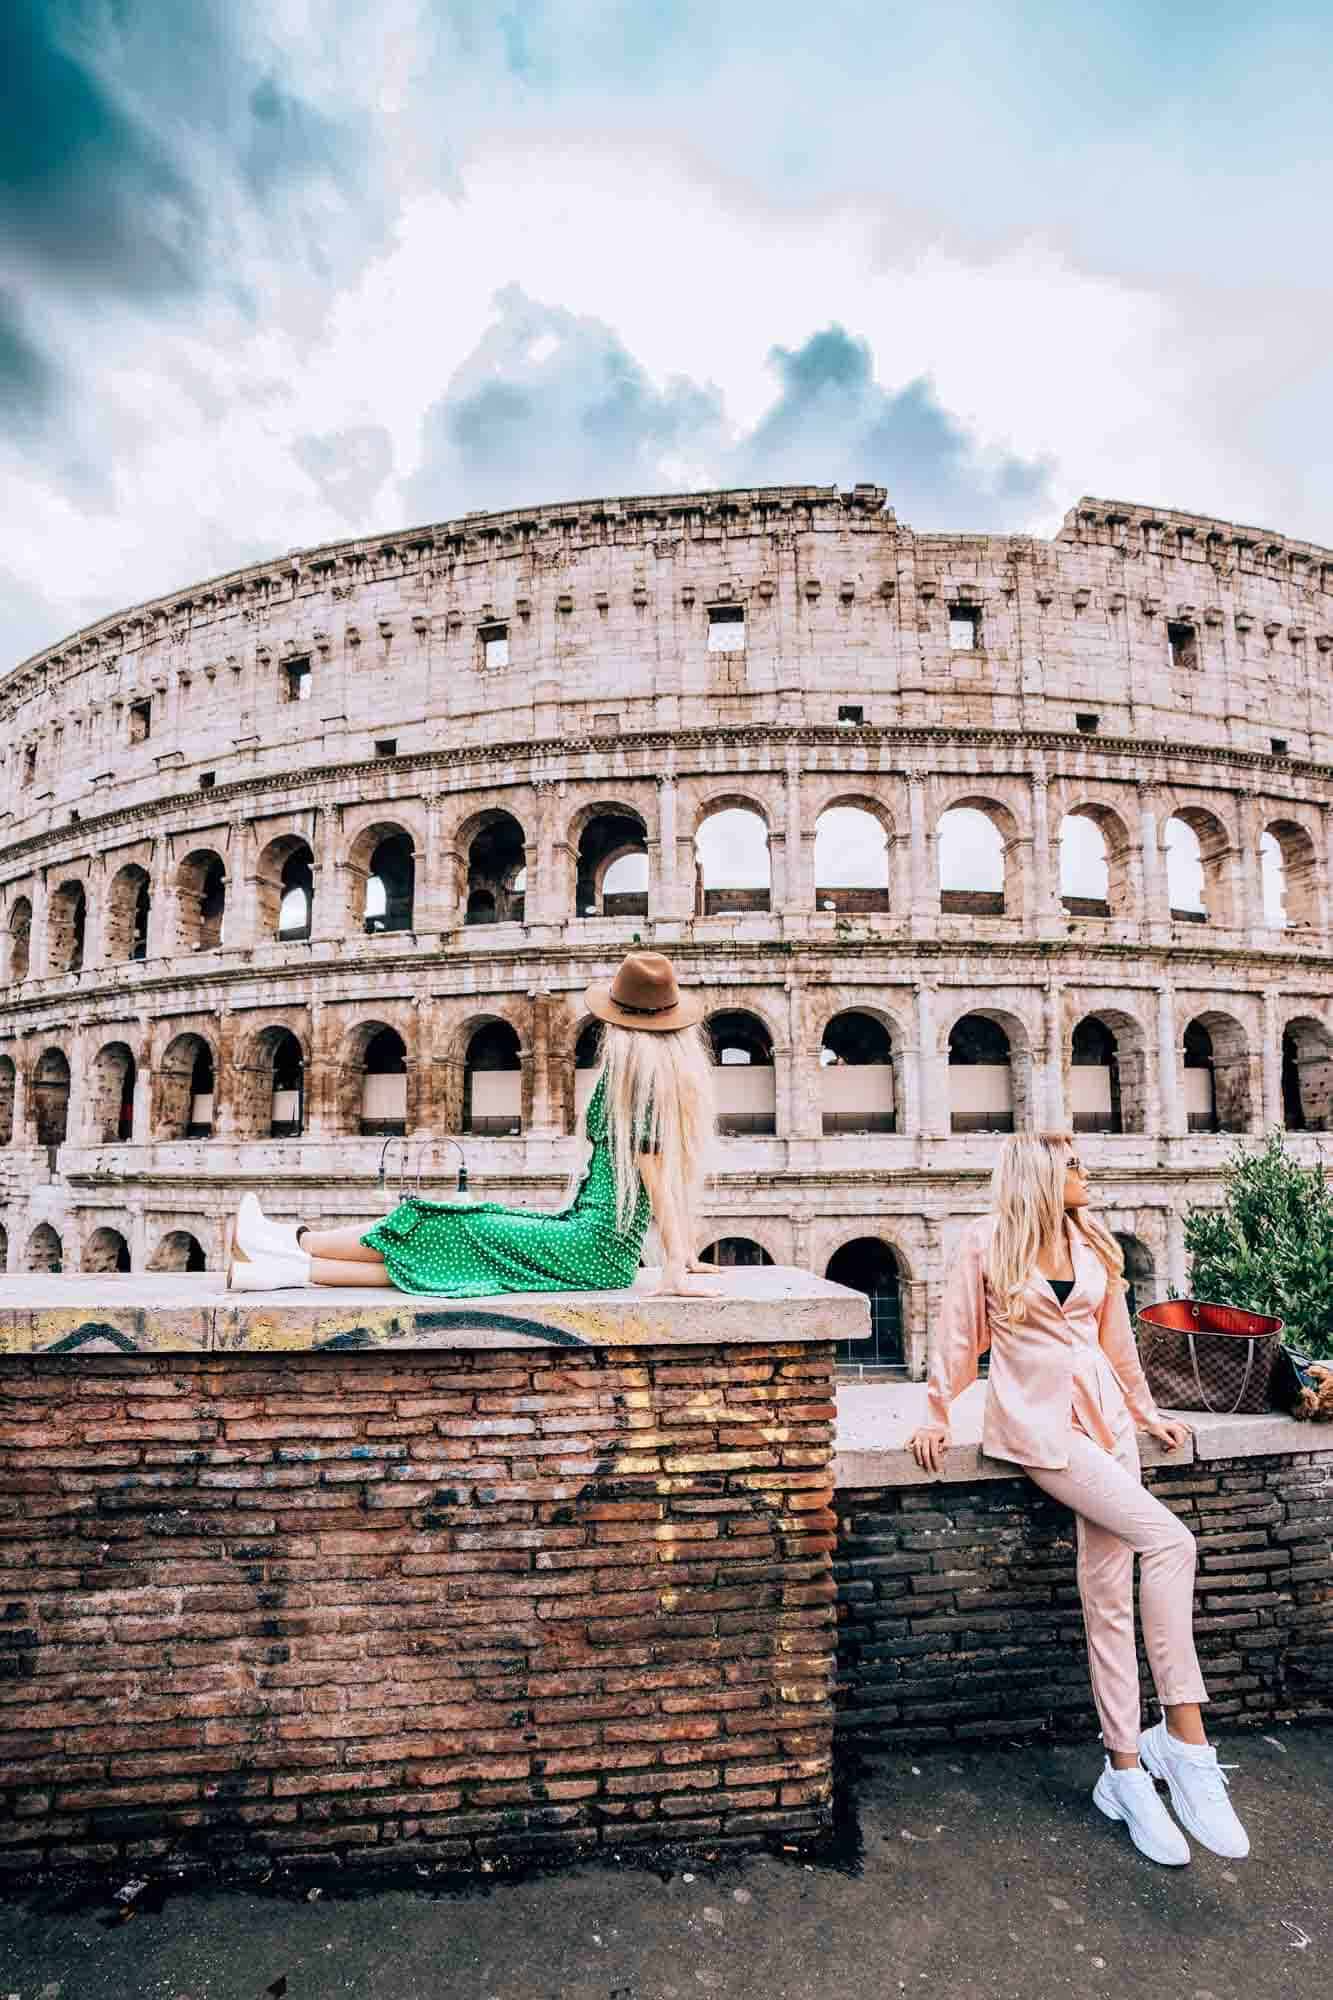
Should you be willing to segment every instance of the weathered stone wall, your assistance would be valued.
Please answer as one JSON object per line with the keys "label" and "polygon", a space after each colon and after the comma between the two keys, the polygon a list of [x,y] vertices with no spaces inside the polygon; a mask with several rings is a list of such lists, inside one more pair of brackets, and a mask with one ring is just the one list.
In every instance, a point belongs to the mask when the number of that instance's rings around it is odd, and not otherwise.
{"label": "weathered stone wall", "polygon": [[[1096,1739],[1081,1610],[1074,1573],[1074,1521],[1069,1512],[1021,1478],[838,1491],[839,1731],[864,1747],[1051,1734]],[[1333,1452],[1144,1467],[1145,1484],[1188,1523],[1198,1540],[1195,1634],[1211,1701],[1206,1712],[1211,1727],[1333,1718]],[[1152,1685],[1140,1638],[1141,1685],[1148,1696]]]}
{"label": "weathered stone wall", "polygon": [[0,1379],[0,1867],[248,1866],[333,1856],[381,1868],[473,1864],[488,1856],[804,1837],[827,1825],[831,1790],[833,1631],[830,1346],[766,1343],[726,1346],[338,1355],[10,1358]]}

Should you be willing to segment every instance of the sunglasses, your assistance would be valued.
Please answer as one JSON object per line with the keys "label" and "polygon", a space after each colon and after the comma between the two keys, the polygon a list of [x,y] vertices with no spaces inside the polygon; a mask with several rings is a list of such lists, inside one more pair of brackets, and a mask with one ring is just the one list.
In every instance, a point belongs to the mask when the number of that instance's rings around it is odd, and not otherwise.
{"label": "sunglasses", "polygon": [[1066,1172],[1082,1179],[1089,1179],[1088,1169],[1077,1155],[1067,1157]]}

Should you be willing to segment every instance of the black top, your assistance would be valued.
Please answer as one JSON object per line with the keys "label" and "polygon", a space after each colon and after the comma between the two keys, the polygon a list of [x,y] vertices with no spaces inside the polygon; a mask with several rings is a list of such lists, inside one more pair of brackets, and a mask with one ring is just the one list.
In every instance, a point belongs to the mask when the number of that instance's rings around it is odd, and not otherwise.
{"label": "black top", "polygon": [[1073,1288],[1075,1280],[1072,1278],[1067,1280],[1061,1279],[1047,1279],[1046,1281],[1054,1293],[1059,1304],[1063,1307]]}

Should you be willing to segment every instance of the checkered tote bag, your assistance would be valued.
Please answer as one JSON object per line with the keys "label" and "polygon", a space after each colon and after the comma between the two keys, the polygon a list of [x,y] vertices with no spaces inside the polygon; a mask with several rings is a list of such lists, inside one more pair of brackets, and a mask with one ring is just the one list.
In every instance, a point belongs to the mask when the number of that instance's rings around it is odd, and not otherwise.
{"label": "checkered tote bag", "polygon": [[1223,1303],[1176,1299],[1152,1304],[1138,1314],[1140,1356],[1154,1401],[1164,1408],[1207,1411],[1213,1414],[1260,1414],[1269,1410],[1269,1381],[1280,1345],[1283,1320]]}

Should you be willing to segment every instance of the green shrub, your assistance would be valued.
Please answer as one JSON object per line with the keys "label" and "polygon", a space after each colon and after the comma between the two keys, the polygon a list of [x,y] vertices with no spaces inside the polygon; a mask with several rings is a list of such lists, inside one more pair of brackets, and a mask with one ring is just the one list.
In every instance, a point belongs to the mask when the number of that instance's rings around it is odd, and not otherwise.
{"label": "green shrub", "polygon": [[1290,1344],[1321,1358],[1333,1355],[1333,1185],[1321,1165],[1304,1168],[1287,1152],[1281,1132],[1274,1132],[1260,1151],[1238,1148],[1225,1167],[1225,1203],[1218,1209],[1190,1207],[1185,1220],[1185,1247],[1191,1258],[1190,1293],[1197,1299],[1227,1302],[1282,1317]]}

